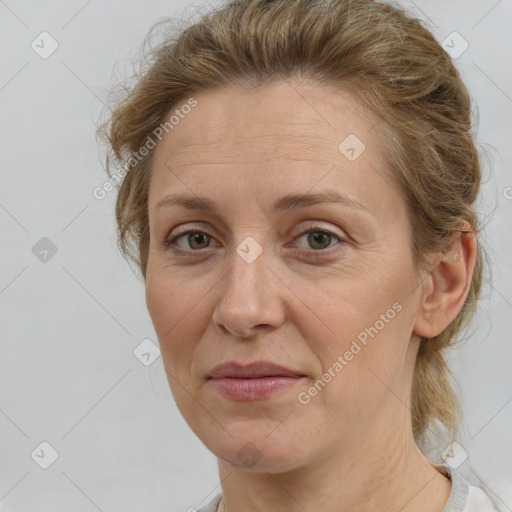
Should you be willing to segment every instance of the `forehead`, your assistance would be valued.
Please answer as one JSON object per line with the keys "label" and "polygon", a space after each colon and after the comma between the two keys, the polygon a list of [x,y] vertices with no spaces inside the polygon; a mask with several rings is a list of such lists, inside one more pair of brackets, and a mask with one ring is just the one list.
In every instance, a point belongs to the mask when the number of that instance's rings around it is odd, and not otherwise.
{"label": "forehead", "polygon": [[316,148],[318,155],[326,151],[340,157],[339,145],[348,135],[355,134],[369,150],[376,145],[378,118],[360,103],[356,96],[345,90],[338,90],[310,83],[297,83],[280,81],[255,90],[242,90],[238,88],[223,88],[194,95],[197,104],[188,114],[180,116],[179,122],[163,138],[156,148],[155,160],[162,156],[178,164],[190,158],[199,159],[206,157],[211,161],[219,152],[226,156],[243,150],[244,160],[257,159],[262,150],[283,153],[301,150],[306,153]]}
{"label": "forehead", "polygon": [[[378,118],[350,92],[309,83],[277,82],[254,91],[229,88],[208,91],[193,95],[197,103],[188,114],[181,114],[179,122],[161,139],[154,151],[149,201],[152,205],[171,188],[202,188],[204,192],[214,185],[222,189],[222,184],[233,183],[233,170],[237,172],[237,180],[258,180],[257,175],[266,179],[264,193],[273,184],[283,188],[290,184],[295,188],[311,188],[311,183],[335,165],[358,190],[366,187],[372,166],[381,176],[378,180],[382,187],[383,159]],[[344,152],[352,146],[362,155],[352,161]]]}

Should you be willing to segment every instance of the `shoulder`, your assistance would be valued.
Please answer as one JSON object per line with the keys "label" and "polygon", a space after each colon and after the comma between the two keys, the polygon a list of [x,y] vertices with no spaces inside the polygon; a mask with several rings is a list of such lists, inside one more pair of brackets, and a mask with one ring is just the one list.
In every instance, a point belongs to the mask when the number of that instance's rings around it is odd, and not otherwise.
{"label": "shoulder", "polygon": [[[499,512],[488,495],[484,490],[471,484],[458,472],[444,466],[441,470],[452,480],[452,487],[449,498],[443,512]],[[213,497],[204,507],[198,509],[190,508],[185,512],[216,512],[222,497],[222,492]]]}
{"label": "shoulder", "polygon": [[469,483],[460,473],[447,467],[443,467],[444,473],[452,480],[452,487],[449,498],[443,512],[499,512],[487,493],[482,489]]}
{"label": "shoulder", "polygon": [[498,512],[497,508],[494,505],[490,498],[481,488],[470,485],[469,488],[468,498],[463,512]]}

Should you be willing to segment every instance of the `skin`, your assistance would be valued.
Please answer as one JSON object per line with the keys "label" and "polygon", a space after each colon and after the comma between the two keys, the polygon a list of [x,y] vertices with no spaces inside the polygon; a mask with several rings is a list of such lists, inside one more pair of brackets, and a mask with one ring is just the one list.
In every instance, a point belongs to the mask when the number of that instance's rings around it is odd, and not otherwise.
{"label": "skin", "polygon": [[[150,244],[146,281],[146,301],[161,347],[166,372],[178,408],[193,431],[218,458],[223,497],[219,510],[233,512],[264,511],[443,511],[452,485],[419,451],[412,437],[409,394],[421,336],[432,337],[442,332],[462,308],[470,284],[476,256],[476,240],[472,233],[454,237],[450,254],[433,254],[429,271],[416,271],[410,249],[408,213],[403,199],[383,163],[381,123],[348,92],[337,92],[315,84],[276,82],[256,92],[226,89],[194,95],[198,104],[155,148],[149,195]],[[236,402],[223,397],[207,378],[214,366],[233,360],[245,363],[264,359],[299,370],[308,377],[262,401]],[[308,390],[350,347],[353,340],[397,302],[403,307],[308,404],[299,403],[297,394]],[[270,209],[275,200],[287,194],[319,192],[332,188],[363,204],[367,212],[342,204],[318,204],[278,213]],[[220,215],[173,205],[156,208],[158,201],[173,193],[204,196],[219,204]],[[357,159],[350,161],[337,147],[352,132],[367,146]],[[250,235],[261,245],[262,253],[249,264],[235,249]],[[208,235],[190,240],[184,235],[177,242],[186,254],[178,256],[164,242],[189,229]],[[250,466],[237,455],[243,447],[259,461]],[[308,240],[309,229],[321,232],[319,242]],[[326,230],[335,236],[320,238]]]}

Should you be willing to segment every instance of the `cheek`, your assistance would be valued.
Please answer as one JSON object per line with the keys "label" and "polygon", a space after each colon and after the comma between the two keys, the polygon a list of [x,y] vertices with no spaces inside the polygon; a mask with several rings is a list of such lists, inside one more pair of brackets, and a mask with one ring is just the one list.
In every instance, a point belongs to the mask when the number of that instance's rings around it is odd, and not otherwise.
{"label": "cheek", "polygon": [[163,359],[167,371],[177,375],[185,376],[188,371],[195,346],[200,338],[200,332],[204,327],[197,314],[205,314],[203,302],[205,292],[199,287],[191,286],[190,280],[186,282],[163,272],[153,271],[148,271],[146,282],[146,305],[159,341]]}
{"label": "cheek", "polygon": [[[334,357],[349,349],[350,341],[360,336],[360,341],[364,343],[364,337],[368,335],[365,329],[371,327],[378,321],[379,330],[386,331],[399,315],[393,307],[394,303],[400,301],[401,294],[396,286],[381,282],[379,276],[368,271],[344,275],[338,278],[330,277],[316,281],[312,287],[310,282],[302,282],[298,280],[293,283],[294,292],[300,299],[296,304],[297,309],[292,317],[296,320],[301,322],[305,339],[316,340],[317,344]],[[384,314],[388,322],[381,326],[380,314]]]}
{"label": "cheek", "polygon": [[381,273],[367,273],[319,282],[314,288],[296,288],[307,308],[302,307],[302,314],[297,310],[293,317],[301,320],[301,332],[322,365],[315,378],[327,382],[324,387],[319,383],[320,390],[310,402],[320,405],[330,402],[333,413],[345,415],[364,414],[360,403],[376,404],[389,391],[388,387],[401,373],[410,337],[410,319],[404,303],[406,281],[382,282]]}

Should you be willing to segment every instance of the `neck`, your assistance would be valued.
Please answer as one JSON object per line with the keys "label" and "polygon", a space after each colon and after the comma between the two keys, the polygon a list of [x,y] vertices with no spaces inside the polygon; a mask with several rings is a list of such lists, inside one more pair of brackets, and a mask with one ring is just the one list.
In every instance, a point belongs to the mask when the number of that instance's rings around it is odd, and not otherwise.
{"label": "neck", "polygon": [[[357,437],[340,442],[339,446],[330,449],[328,453],[317,454],[316,461],[286,472],[274,473],[269,471],[253,472],[234,468],[223,460],[219,460],[219,473],[223,490],[223,498],[218,512],[253,512],[281,510],[292,512],[303,512],[307,510],[366,512],[377,510],[381,511],[420,512],[442,512],[448,499],[451,488],[450,480],[436,470],[418,449],[412,435],[409,420],[391,428],[384,422],[358,433]],[[409,419],[403,409],[400,418]],[[409,408],[403,407],[407,413]]]}

